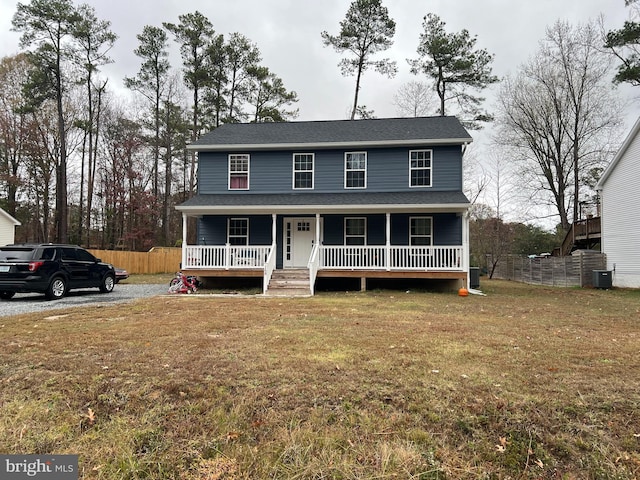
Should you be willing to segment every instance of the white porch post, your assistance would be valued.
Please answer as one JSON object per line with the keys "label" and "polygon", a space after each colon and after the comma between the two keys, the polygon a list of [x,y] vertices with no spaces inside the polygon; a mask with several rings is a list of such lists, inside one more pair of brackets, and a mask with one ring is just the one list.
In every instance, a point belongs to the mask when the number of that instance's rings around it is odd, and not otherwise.
{"label": "white porch post", "polygon": [[467,211],[462,214],[463,224],[462,222],[463,246],[463,254],[462,265],[463,271],[467,272],[467,283],[466,288],[469,289],[470,288],[469,261],[470,248],[469,247],[469,215]]}
{"label": "white porch post", "polygon": [[277,214],[272,214],[272,245],[276,245],[277,241],[276,242],[277,228]]}
{"label": "white porch post", "polygon": [[391,263],[390,260],[391,249],[390,232],[391,227],[390,222],[391,213],[387,211],[386,216],[386,240],[385,247],[386,245],[385,262],[385,266],[387,271],[389,271]]}
{"label": "white porch post", "polygon": [[182,213],[182,224],[183,222],[182,229],[183,229],[182,234],[182,243],[181,256],[182,254],[181,262],[181,266],[183,269],[186,265],[186,258],[187,236],[187,217],[186,213]]}
{"label": "white porch post", "polygon": [[320,215],[318,212],[316,215],[316,220],[315,239],[315,245],[320,245]]}

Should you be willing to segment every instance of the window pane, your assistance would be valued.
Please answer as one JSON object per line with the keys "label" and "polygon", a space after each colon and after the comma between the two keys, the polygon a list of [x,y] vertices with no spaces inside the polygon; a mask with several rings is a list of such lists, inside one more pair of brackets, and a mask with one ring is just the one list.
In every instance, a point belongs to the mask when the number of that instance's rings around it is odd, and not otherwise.
{"label": "window pane", "polygon": [[230,189],[248,189],[248,174],[232,174],[230,178]]}
{"label": "window pane", "polygon": [[364,181],[365,177],[365,173],[362,171],[347,171],[347,175],[346,186],[354,188],[360,187],[364,187],[365,185]]}
{"label": "window pane", "polygon": [[346,245],[365,245],[365,238],[363,237],[347,237],[346,240]]}
{"label": "window pane", "polygon": [[76,253],[78,260],[88,262],[93,262],[95,261],[95,257],[87,251],[78,249],[77,251],[76,249]]}
{"label": "window pane", "polygon": [[346,158],[347,168],[348,170],[353,169],[365,169],[366,165],[365,154],[363,153],[348,153]]}
{"label": "window pane", "polygon": [[246,158],[240,158],[232,157],[230,160],[230,171],[233,172],[247,172],[248,170],[248,159]]}
{"label": "window pane", "polygon": [[248,227],[247,223],[247,219],[231,219],[229,223],[229,235],[236,236],[246,236],[247,234]]}
{"label": "window pane", "polygon": [[430,185],[430,170],[415,170],[411,172],[411,186],[426,186]]}
{"label": "window pane", "polygon": [[312,184],[313,178],[312,173],[308,172],[300,172],[295,174],[295,188],[307,188],[309,189],[313,187],[313,182]]}
{"label": "window pane", "polygon": [[365,231],[365,223],[364,219],[346,219],[346,231],[347,235],[364,235]]}
{"label": "window pane", "polygon": [[295,156],[294,167],[296,171],[309,170],[313,169],[313,155],[304,155],[298,154]]}

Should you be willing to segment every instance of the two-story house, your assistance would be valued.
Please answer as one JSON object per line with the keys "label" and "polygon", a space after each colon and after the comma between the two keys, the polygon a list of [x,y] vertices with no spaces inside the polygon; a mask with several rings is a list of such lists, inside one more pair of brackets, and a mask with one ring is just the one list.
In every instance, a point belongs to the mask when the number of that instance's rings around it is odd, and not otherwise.
{"label": "two-story house", "polygon": [[[276,285],[295,285],[313,295],[317,278],[359,278],[361,289],[366,288],[367,279],[436,279],[457,288],[468,285],[469,255],[467,211],[470,203],[463,193],[463,152],[472,138],[455,117],[408,118],[244,124],[226,124],[203,136],[188,147],[198,152],[198,194],[176,208],[183,214],[182,268],[185,272],[203,277],[261,277],[265,293],[274,291]],[[189,217],[197,217],[197,245],[187,245]]]}

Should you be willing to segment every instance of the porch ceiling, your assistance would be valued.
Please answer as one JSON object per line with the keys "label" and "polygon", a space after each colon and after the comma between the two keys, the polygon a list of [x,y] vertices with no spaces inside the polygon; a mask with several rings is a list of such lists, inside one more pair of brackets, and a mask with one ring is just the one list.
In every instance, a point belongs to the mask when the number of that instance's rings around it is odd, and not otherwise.
{"label": "porch ceiling", "polygon": [[367,213],[403,212],[465,212],[469,206],[469,201],[462,192],[448,191],[411,191],[403,192],[312,193],[266,194],[237,193],[223,194],[198,194],[175,208],[188,216],[221,214],[312,214],[319,213],[324,214],[352,212]]}

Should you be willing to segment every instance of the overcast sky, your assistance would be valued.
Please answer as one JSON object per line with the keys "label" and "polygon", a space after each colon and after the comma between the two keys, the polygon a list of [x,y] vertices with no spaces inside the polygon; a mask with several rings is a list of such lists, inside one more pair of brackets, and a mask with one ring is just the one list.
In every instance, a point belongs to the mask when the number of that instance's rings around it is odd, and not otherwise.
{"label": "overcast sky", "polygon": [[[134,76],[139,67],[139,59],[132,53],[138,44],[136,37],[145,25],[161,26],[163,22],[178,23],[178,15],[198,10],[210,19],[218,33],[240,32],[257,44],[263,55],[263,63],[283,79],[286,87],[299,93],[299,120],[332,119],[344,118],[348,115],[355,83],[354,77],[342,77],[337,66],[340,56],[333,49],[323,46],[320,34],[324,30],[336,35],[351,0],[130,0],[88,0],[89,4],[95,7],[98,17],[112,22],[112,29],[119,37],[111,54],[114,64],[104,69],[113,77],[112,87],[121,87],[123,75]],[[394,46],[384,54],[397,60],[399,69],[395,79],[388,79],[372,71],[366,72],[362,82],[361,103],[374,110],[377,117],[397,116],[392,97],[402,83],[420,78],[410,74],[406,58],[415,58],[423,16],[431,11],[445,20],[448,32],[466,28],[479,39],[477,44],[494,55],[494,73],[501,78],[512,71],[535,52],[547,26],[559,18],[577,24],[603,15],[608,28],[620,27],[629,13],[622,0],[384,0],[384,4],[397,25]],[[11,21],[16,9],[16,0],[0,0],[0,56],[12,55],[18,51],[19,35],[11,30]],[[179,68],[180,62],[176,51],[172,63]]]}
{"label": "overcast sky", "polygon": [[[285,87],[298,93],[299,120],[322,120],[348,118],[355,84],[355,77],[342,77],[337,64],[341,57],[331,48],[323,46],[320,33],[325,30],[335,35],[352,0],[179,0],[89,0],[84,2],[94,6],[98,17],[112,22],[112,30],[119,36],[111,55],[115,63],[102,69],[110,78],[110,88],[123,91],[122,77],[136,75],[141,61],[132,53],[138,44],[136,37],[145,25],[161,26],[163,22],[178,23],[178,15],[198,11],[210,19],[218,33],[240,32],[257,44],[263,56],[263,64],[283,79]],[[398,75],[390,80],[372,71],[366,72],[362,80],[360,102],[380,118],[399,116],[392,98],[403,83],[421,78],[410,74],[406,58],[415,58],[424,14],[435,13],[445,22],[447,31],[452,32],[467,28],[477,39],[477,46],[486,49],[494,56],[493,73],[500,77],[516,72],[518,66],[535,53],[547,27],[559,19],[578,24],[603,16],[606,29],[620,28],[630,13],[623,0],[382,0],[396,24],[394,46],[383,54],[398,61]],[[11,30],[11,21],[16,9],[16,0],[0,0],[0,57],[19,52],[19,35]],[[473,132],[476,152],[487,144],[492,130],[490,126],[480,133]],[[639,102],[631,102],[626,115],[628,132],[640,111]],[[626,86],[620,93],[629,100],[640,91]],[[485,108],[492,112],[494,85],[488,93]],[[174,47],[172,61],[175,67],[180,68],[179,54]]]}

